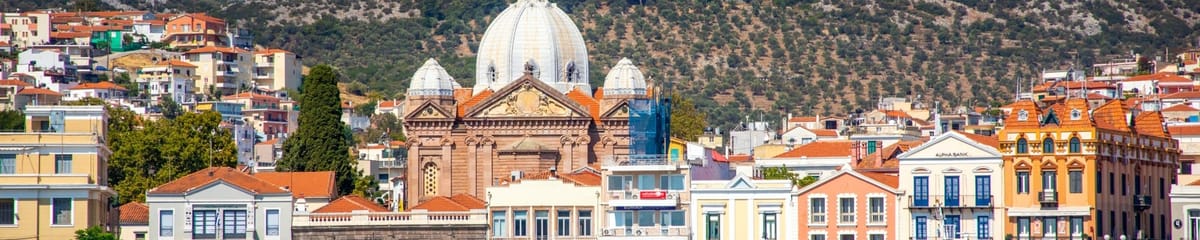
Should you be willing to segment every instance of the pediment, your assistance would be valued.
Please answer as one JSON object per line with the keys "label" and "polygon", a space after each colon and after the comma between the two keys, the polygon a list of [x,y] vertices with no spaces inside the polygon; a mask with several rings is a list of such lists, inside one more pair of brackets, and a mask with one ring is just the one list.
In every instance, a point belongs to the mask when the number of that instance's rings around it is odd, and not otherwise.
{"label": "pediment", "polygon": [[405,120],[439,120],[451,118],[452,114],[450,112],[436,104],[432,101],[427,101],[405,116]]}
{"label": "pediment", "polygon": [[726,185],[726,188],[731,189],[752,189],[756,188],[755,184],[751,183],[748,177],[744,175],[739,175],[734,178],[731,182]]}
{"label": "pediment", "polygon": [[591,117],[587,110],[572,101],[557,90],[527,75],[499,90],[477,105],[473,107],[464,115],[468,118],[512,118],[535,117],[557,117],[580,118]]}
{"label": "pediment", "polygon": [[966,137],[954,132],[949,132],[919,146],[909,151],[900,154],[899,159],[944,159],[949,160],[969,158],[969,159],[990,158],[999,159],[1003,156],[992,147],[980,144],[973,141]]}
{"label": "pediment", "polygon": [[630,111],[629,107],[628,100],[624,100],[626,101],[622,101],[615,106],[609,109],[604,113],[601,116],[602,119],[606,119],[617,118],[628,119],[630,116]]}

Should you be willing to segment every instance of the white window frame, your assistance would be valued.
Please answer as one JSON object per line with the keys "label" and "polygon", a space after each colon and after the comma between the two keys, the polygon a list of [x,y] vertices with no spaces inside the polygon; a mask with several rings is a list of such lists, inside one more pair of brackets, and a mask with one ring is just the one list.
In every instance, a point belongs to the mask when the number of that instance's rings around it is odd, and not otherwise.
{"label": "white window frame", "polygon": [[[154,234],[160,237],[168,237],[173,238],[178,228],[175,219],[175,208],[167,208],[165,209],[159,209],[157,216],[159,219],[157,228],[159,230]],[[162,217],[164,212],[171,212],[171,235],[163,235],[162,227],[163,225],[163,219]]]}
{"label": "white window frame", "polygon": [[[494,210],[490,211],[491,217],[489,220],[489,224],[492,229],[489,231],[488,235],[495,238],[500,238],[505,237],[509,234],[508,229],[508,222],[509,218],[507,210]],[[501,226],[497,227],[496,220],[500,220]],[[497,212],[501,213],[503,215],[497,215]]]}
{"label": "white window frame", "polygon": [[829,239],[829,235],[826,231],[820,230],[813,230],[808,233],[808,238],[809,240],[813,240],[814,239],[813,237],[817,235],[823,236],[825,240],[827,240]]}
{"label": "white window frame", "polygon": [[857,238],[858,232],[854,230],[839,230],[837,233],[836,238],[837,240],[841,240],[841,237],[844,235],[851,235],[854,237],[852,238],[857,240]]}
{"label": "white window frame", "polygon": [[887,231],[883,230],[868,230],[867,233],[867,238],[865,239],[870,240],[871,235],[878,235],[883,236],[883,239],[886,240],[888,239],[888,235]]}
{"label": "white window frame", "polygon": [[[867,202],[868,218],[867,225],[872,226],[886,226],[887,219],[887,215],[888,207],[886,194],[880,193],[871,193],[867,194]],[[882,206],[882,212],[877,215],[883,218],[879,221],[874,221],[875,214],[871,212],[872,208],[871,204],[871,200],[877,198],[882,200],[881,202]]]}
{"label": "white window frame", "polygon": [[[283,233],[284,228],[282,223],[285,220],[282,214],[283,213],[282,209],[278,208],[264,208],[263,215],[264,219],[263,226],[263,235],[270,239],[277,239],[284,234]],[[270,227],[269,220],[270,215],[267,212],[271,210],[277,211],[278,218],[278,224],[277,228],[278,235],[268,235],[269,233],[268,228]],[[251,224],[248,224],[248,226],[252,226],[253,219],[250,219]],[[249,227],[247,228],[253,230],[253,229]],[[250,232],[246,234],[251,234]],[[254,216],[250,216],[251,218]]]}
{"label": "white window frame", "polygon": [[[809,210],[808,213],[809,216],[806,222],[811,226],[818,225],[827,225],[829,221],[828,220],[829,211],[828,207],[829,199],[827,195],[823,194],[814,194],[808,196],[808,206]],[[823,200],[822,208],[823,212],[819,215],[815,213],[811,207],[814,199],[819,199]],[[814,219],[819,216],[822,218],[822,221],[814,221]]]}
{"label": "white window frame", "polygon": [[7,199],[12,199],[12,205],[13,209],[12,216],[13,220],[13,224],[8,224],[0,225],[0,227],[15,227],[19,226],[19,219],[17,218],[19,210],[19,203],[18,205],[19,199],[14,197],[12,198],[4,198]]}
{"label": "white window frame", "polygon": [[[837,198],[837,205],[838,221],[837,226],[851,226],[857,224],[857,208],[858,210],[857,201],[857,196],[850,194],[839,194]],[[850,199],[853,212],[848,213],[844,213],[842,208],[842,199]],[[851,221],[843,221],[842,217],[846,214],[851,217]],[[840,233],[839,236],[840,239]]]}
{"label": "white window frame", "polygon": [[54,224],[55,217],[54,214],[54,200],[57,199],[64,199],[64,198],[51,198],[50,221],[50,226],[53,227],[70,226],[74,226],[74,220],[75,216],[74,214],[75,210],[74,205],[74,198],[69,198],[65,198],[69,200],[70,210],[69,215],[70,215],[68,224]]}

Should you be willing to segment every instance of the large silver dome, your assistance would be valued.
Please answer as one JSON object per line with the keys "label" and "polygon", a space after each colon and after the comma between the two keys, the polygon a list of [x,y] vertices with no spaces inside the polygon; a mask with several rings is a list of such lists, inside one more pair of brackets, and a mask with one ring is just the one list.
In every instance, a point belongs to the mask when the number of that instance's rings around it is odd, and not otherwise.
{"label": "large silver dome", "polygon": [[590,95],[591,91],[588,81],[589,68],[587,50],[580,32],[569,16],[555,5],[544,0],[520,0],[511,5],[494,19],[485,32],[477,52],[476,81],[473,92],[478,93],[486,89],[498,90],[524,74],[527,64],[532,65],[533,76],[564,93],[578,87]]}

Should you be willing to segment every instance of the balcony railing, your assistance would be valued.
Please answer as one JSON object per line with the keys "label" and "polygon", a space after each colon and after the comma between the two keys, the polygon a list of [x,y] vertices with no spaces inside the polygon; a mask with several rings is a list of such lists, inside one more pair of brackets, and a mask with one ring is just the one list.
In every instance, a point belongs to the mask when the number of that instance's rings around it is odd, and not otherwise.
{"label": "balcony railing", "polygon": [[1038,199],[1040,203],[1047,204],[1054,204],[1058,203],[1057,200],[1058,196],[1057,192],[1051,190],[1047,190],[1039,193],[1039,195]]}
{"label": "balcony railing", "polygon": [[666,227],[656,226],[654,227],[607,227],[602,230],[600,236],[603,237],[634,237],[638,236],[655,237],[687,237],[692,235],[689,228],[685,227]]}
{"label": "balcony railing", "polygon": [[1139,194],[1140,195],[1134,195],[1133,198],[1133,203],[1134,207],[1138,210],[1142,210],[1150,208],[1152,203],[1152,199],[1151,196],[1147,195],[1143,195]]}
{"label": "balcony railing", "polygon": [[909,208],[932,208],[936,207],[943,208],[990,208],[994,206],[994,197],[991,195],[927,195],[923,196],[909,196]]}
{"label": "balcony railing", "polygon": [[682,191],[654,190],[627,190],[625,191],[609,191],[609,195],[611,196],[610,200],[676,200],[680,199]]}
{"label": "balcony railing", "polygon": [[322,226],[362,226],[366,225],[375,226],[418,225],[483,225],[488,224],[488,213],[483,210],[475,210],[467,212],[426,212],[422,211],[402,212],[364,212],[342,213],[296,213],[292,218],[293,227]]}
{"label": "balcony railing", "polygon": [[398,160],[384,161],[378,161],[379,163],[379,168],[405,168],[406,166],[406,161],[401,159],[396,159]]}

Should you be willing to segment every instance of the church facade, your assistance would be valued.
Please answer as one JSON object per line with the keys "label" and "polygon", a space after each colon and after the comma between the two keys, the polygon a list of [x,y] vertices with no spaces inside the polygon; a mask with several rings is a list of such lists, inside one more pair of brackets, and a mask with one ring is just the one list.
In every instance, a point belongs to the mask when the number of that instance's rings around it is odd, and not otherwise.
{"label": "church facade", "polygon": [[648,98],[646,82],[642,73],[629,59],[623,59],[609,71],[602,88],[593,89],[589,85],[586,47],[578,30],[568,16],[555,5],[544,0],[521,0],[512,4],[492,21],[479,46],[475,86],[465,89],[432,58],[415,72],[406,95],[403,117],[409,146],[405,198],[409,207],[435,196],[447,196],[463,193],[483,197],[487,187],[518,177],[525,172],[543,172],[549,170],[568,172],[629,153],[629,104],[631,100]]}

